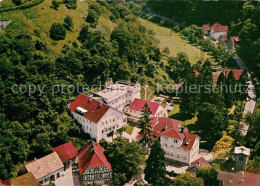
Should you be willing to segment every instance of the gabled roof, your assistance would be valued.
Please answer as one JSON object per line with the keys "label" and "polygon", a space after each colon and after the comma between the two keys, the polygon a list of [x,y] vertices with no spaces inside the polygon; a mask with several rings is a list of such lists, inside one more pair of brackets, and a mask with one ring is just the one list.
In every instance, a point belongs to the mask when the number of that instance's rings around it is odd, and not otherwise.
{"label": "gabled roof", "polygon": [[213,85],[216,86],[217,84],[218,79],[219,75],[213,75]]}
{"label": "gabled roof", "polygon": [[210,25],[208,24],[204,24],[203,27],[204,32],[205,31],[209,31],[210,29]]}
{"label": "gabled roof", "polygon": [[95,123],[99,123],[98,122],[106,113],[109,109],[111,107],[94,99],[82,93],[78,95],[78,96],[73,102],[68,105],[68,107],[71,111],[75,112],[77,108],[82,108],[86,110],[87,112],[83,114],[83,117]]}
{"label": "gabled roof", "polygon": [[212,27],[213,31],[216,32],[227,32],[228,30],[228,26],[224,26],[218,23],[215,23]]}
{"label": "gabled roof", "polygon": [[199,167],[206,166],[210,166],[210,164],[202,157],[196,160],[189,166],[187,170],[193,169],[195,166],[198,170]]}
{"label": "gabled roof", "polygon": [[10,179],[4,180],[4,181],[0,179],[0,185],[3,186],[11,186],[11,184]]}
{"label": "gabled roof", "polygon": [[234,45],[238,43],[240,41],[239,36],[232,36],[234,37],[230,37],[230,39],[232,43],[232,45]]}
{"label": "gabled roof", "polygon": [[196,134],[192,134],[188,132],[184,132],[185,137],[182,143],[181,148],[188,150],[191,150],[195,141],[198,136]]}
{"label": "gabled roof", "polygon": [[76,157],[77,153],[78,153],[76,149],[71,141],[68,142],[52,149],[53,152],[57,152],[57,153],[62,161],[63,163],[75,157]]}
{"label": "gabled roof", "polygon": [[173,128],[166,130],[160,134],[162,136],[171,138],[179,140],[183,140],[185,138],[184,134],[180,133],[179,131],[174,128]]}
{"label": "gabled roof", "polygon": [[226,69],[225,74],[226,74],[226,78],[227,78],[230,72],[231,71],[232,71],[234,76],[236,80],[240,80],[239,79],[243,72],[243,70],[238,70],[230,69]]}
{"label": "gabled roof", "polygon": [[26,168],[28,172],[32,172],[33,175],[37,180],[56,171],[57,170],[63,168],[64,166],[60,158],[56,152],[54,152],[37,160],[36,160],[25,165],[25,169]]}
{"label": "gabled roof", "polygon": [[77,156],[79,165],[80,175],[81,175],[88,169],[86,168],[93,167],[104,166],[108,168],[108,169],[112,171],[112,169],[111,165],[104,154],[104,149],[97,143],[93,141],[83,147],[80,151]]}
{"label": "gabled roof", "polygon": [[226,34],[223,35],[219,37],[223,37],[222,38],[223,41],[227,41],[228,39],[228,35]]}
{"label": "gabled roof", "polygon": [[250,153],[250,149],[243,146],[239,146],[241,147],[235,147],[234,153],[237,154],[243,154],[248,156]]}
{"label": "gabled roof", "polygon": [[175,84],[171,87],[173,87],[173,89],[177,89],[181,88],[184,83],[184,81],[181,82],[177,84]]}
{"label": "gabled roof", "polygon": [[235,186],[239,185],[244,186],[255,186],[259,185],[260,181],[260,174],[256,174],[248,172],[244,172],[240,171],[235,173],[220,171],[219,170],[217,180],[222,181],[226,184],[223,185],[228,186]]}
{"label": "gabled roof", "polygon": [[152,115],[155,115],[160,105],[160,104],[154,102],[146,101],[141,99],[135,98],[133,102],[130,104],[129,109],[131,109],[137,111],[142,111],[143,107],[145,104],[146,103],[147,103],[152,113]]}
{"label": "gabled roof", "polygon": [[42,185],[38,183],[36,179],[30,171],[29,173],[27,173],[21,176],[11,179],[11,181],[10,181],[12,186],[26,186],[24,185],[29,186],[38,186]]}
{"label": "gabled roof", "polygon": [[194,72],[196,77],[200,75],[200,74],[197,70],[193,69],[193,73]]}

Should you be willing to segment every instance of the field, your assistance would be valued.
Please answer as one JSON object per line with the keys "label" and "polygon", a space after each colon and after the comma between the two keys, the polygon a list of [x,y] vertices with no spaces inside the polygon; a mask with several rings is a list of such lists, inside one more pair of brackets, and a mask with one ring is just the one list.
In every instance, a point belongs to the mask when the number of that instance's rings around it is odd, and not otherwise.
{"label": "field", "polygon": [[196,63],[198,60],[202,60],[209,59],[210,57],[207,53],[200,50],[199,48],[188,43],[186,40],[182,39],[179,33],[172,32],[171,29],[157,25],[146,20],[140,18],[139,20],[147,29],[151,29],[155,32],[155,36],[160,42],[160,46],[161,50],[165,49],[167,47],[169,48],[170,54],[171,56],[175,56],[180,52],[184,52],[188,55],[189,59],[192,64]]}

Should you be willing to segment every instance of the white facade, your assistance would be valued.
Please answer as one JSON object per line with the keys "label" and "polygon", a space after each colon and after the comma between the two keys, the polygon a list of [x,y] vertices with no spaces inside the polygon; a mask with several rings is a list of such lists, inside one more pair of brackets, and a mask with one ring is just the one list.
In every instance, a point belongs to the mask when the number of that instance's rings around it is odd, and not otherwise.
{"label": "white facade", "polygon": [[186,149],[181,147],[181,146],[183,142],[182,140],[179,140],[163,136],[161,136],[160,139],[161,145],[165,152],[165,156],[166,158],[181,162],[191,165],[191,162],[195,161],[197,156],[199,152],[199,137],[197,136],[191,149],[191,150]]}
{"label": "white facade", "polygon": [[213,32],[215,31],[211,28],[210,32],[210,36],[213,40],[217,40],[220,36],[225,35],[228,33],[226,32]]}
{"label": "white facade", "polygon": [[[138,119],[140,119],[143,115],[141,111],[137,111],[129,108],[130,107],[125,107],[124,109],[124,113],[128,114],[129,115]],[[155,115],[151,114],[150,117],[168,117],[168,114],[164,107],[160,105],[157,110],[155,114],[153,114]]]}
{"label": "white facade", "polygon": [[82,126],[82,130],[86,133],[90,134],[91,138],[95,138],[98,143],[101,139],[105,139],[106,141],[107,135],[108,133],[112,131],[122,127],[126,122],[126,120],[123,113],[111,107],[109,109],[98,122],[99,123],[95,123],[91,121],[79,114],[75,112],[71,112],[73,116]]}
{"label": "white facade", "polygon": [[37,182],[43,184],[47,184],[51,182],[52,181],[54,181],[60,177],[61,177],[64,172],[64,168],[63,168],[56,170],[56,171],[49,174],[43,177],[38,179]]}
{"label": "white facade", "polygon": [[139,83],[133,84],[123,81],[117,81],[114,85],[112,79],[110,79],[107,83],[105,89],[95,94],[103,98],[106,103],[110,106],[120,111],[124,110],[123,109],[126,105],[131,103],[135,98],[139,98],[140,100],[140,94],[141,88]]}

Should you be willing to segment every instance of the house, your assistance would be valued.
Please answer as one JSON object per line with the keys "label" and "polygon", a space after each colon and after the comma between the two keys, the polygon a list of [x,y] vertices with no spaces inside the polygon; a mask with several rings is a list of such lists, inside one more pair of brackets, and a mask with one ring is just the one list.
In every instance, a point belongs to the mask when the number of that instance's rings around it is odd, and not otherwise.
{"label": "house", "polygon": [[226,79],[231,71],[232,71],[235,78],[235,80],[239,80],[241,75],[243,74],[243,70],[230,69],[226,69],[225,72]]}
{"label": "house", "polygon": [[217,179],[220,183],[220,185],[227,186],[255,186],[259,185],[260,181],[260,174],[256,174],[248,172],[240,171],[235,173],[220,171],[218,173]]}
{"label": "house", "polygon": [[71,141],[68,142],[52,149],[52,152],[57,152],[57,153],[61,160],[64,165],[64,170],[67,170],[65,169],[70,167],[69,166],[74,164],[76,157],[77,153],[78,153],[76,149]]}
{"label": "house", "polygon": [[10,185],[13,186],[21,186],[25,185],[32,186],[40,186],[42,185],[38,183],[36,179],[31,172],[29,172],[25,174],[17,177],[10,180]]}
{"label": "house", "polygon": [[0,31],[5,29],[12,21],[13,20],[10,20],[6,21],[0,21]]}
{"label": "house", "polygon": [[151,113],[150,117],[161,117],[168,116],[168,114],[164,107],[158,103],[153,102],[149,101],[141,100],[143,99],[138,99],[136,98],[130,105],[124,108],[124,113],[129,116],[128,119],[135,121],[139,121],[139,119],[143,116],[142,111],[143,108],[146,103],[150,109]]}
{"label": "house", "polygon": [[193,162],[187,169],[187,171],[191,172],[192,173],[196,173],[197,171],[200,167],[211,166],[203,157],[202,157],[198,159]]}
{"label": "house", "polygon": [[210,33],[210,29],[211,29],[209,24],[204,24],[203,26],[203,30],[205,35],[209,35]]}
{"label": "house", "polygon": [[227,43],[227,48],[229,49],[236,50],[238,47],[238,45],[240,41],[239,36],[233,36],[232,38],[231,36]]}
{"label": "house", "polygon": [[106,84],[106,88],[103,90],[96,93],[94,94],[101,97],[102,97],[105,103],[114,108],[118,110],[122,111],[125,106],[129,104],[136,98],[140,98],[140,94],[141,88],[139,83],[131,83],[124,81],[118,81],[114,83],[113,84],[113,80],[110,78],[108,82]]}
{"label": "house", "polygon": [[210,37],[214,40],[220,39],[219,38],[220,36],[225,35],[227,34],[228,30],[228,26],[224,26],[218,23],[216,23],[211,27],[210,32]]}
{"label": "house", "polygon": [[108,183],[112,178],[112,169],[111,165],[108,161],[104,153],[105,150],[97,143],[93,141],[83,147],[80,151],[77,156],[76,163],[78,166],[78,170],[81,177],[81,179],[84,185],[103,185]]}
{"label": "house", "polygon": [[190,165],[195,159],[199,153],[199,146],[200,140],[198,135],[189,133],[188,129],[186,127],[183,132],[183,133],[179,131],[175,128],[168,129],[166,128],[160,135],[160,141],[161,145],[165,152],[165,157],[168,159],[181,162]]}
{"label": "house", "polygon": [[244,169],[247,164],[250,153],[250,149],[243,146],[239,146],[241,147],[235,147],[234,153],[235,155],[235,169],[238,170],[244,170]]}
{"label": "house", "polygon": [[50,154],[34,161],[26,164],[19,172],[20,175],[31,172],[37,181],[39,183],[43,184],[47,184],[51,181],[54,181],[59,178],[64,171],[64,166],[60,158],[56,152],[54,152]]}
{"label": "house", "polygon": [[219,43],[220,42],[222,42],[227,43],[228,39],[228,35],[226,34],[222,35],[218,38]]}
{"label": "house", "polygon": [[91,138],[96,139],[97,143],[98,142],[102,139],[108,140],[110,139],[107,135],[113,131],[117,129],[122,127],[126,122],[126,118],[123,113],[112,107],[104,103],[84,94],[79,94],[77,98],[72,102],[68,105],[68,110],[69,109],[72,115],[78,122],[78,123],[82,125],[82,130],[86,133],[90,134]]}

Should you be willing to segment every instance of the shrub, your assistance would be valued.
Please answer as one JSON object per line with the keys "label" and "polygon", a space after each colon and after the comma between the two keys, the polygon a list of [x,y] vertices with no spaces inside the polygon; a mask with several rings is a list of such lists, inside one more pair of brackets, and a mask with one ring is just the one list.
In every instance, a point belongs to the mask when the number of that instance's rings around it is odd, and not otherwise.
{"label": "shrub", "polygon": [[83,43],[86,39],[87,41],[88,33],[88,27],[89,26],[85,25],[81,28],[81,30],[79,34],[78,40],[82,42]]}
{"label": "shrub", "polygon": [[50,31],[50,37],[54,40],[64,40],[66,35],[66,31],[63,25],[59,23],[56,23],[52,24]]}
{"label": "shrub", "polygon": [[50,6],[56,10],[58,10],[58,9],[60,5],[62,3],[56,0],[52,0],[52,6]]}
{"label": "shrub", "polygon": [[65,28],[69,30],[73,29],[74,25],[72,17],[68,16],[66,16],[64,20],[64,24]]}
{"label": "shrub", "polygon": [[15,5],[18,6],[22,4],[22,0],[12,0]]}
{"label": "shrub", "polygon": [[64,2],[66,7],[69,9],[76,9],[77,4],[77,0],[65,0]]}
{"label": "shrub", "polygon": [[86,19],[87,22],[92,23],[97,23],[99,18],[98,14],[94,11],[96,10],[90,9],[88,13],[88,15]]}

